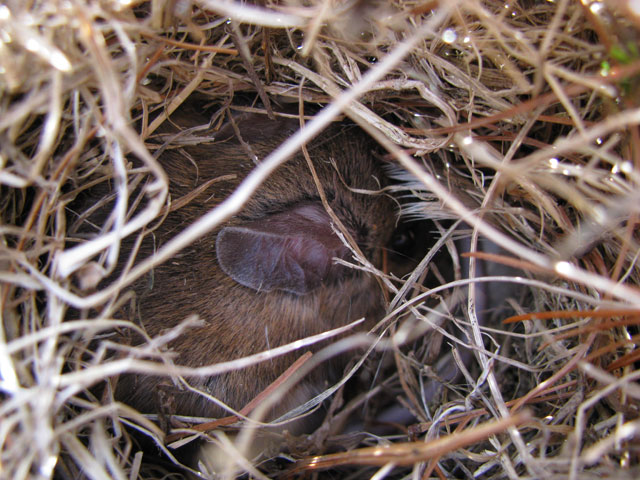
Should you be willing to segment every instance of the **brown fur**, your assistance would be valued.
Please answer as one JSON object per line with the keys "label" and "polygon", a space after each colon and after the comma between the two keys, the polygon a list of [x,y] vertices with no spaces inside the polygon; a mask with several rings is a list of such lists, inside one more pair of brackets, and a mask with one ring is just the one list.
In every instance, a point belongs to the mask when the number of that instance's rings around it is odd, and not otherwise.
{"label": "brown fur", "polygon": [[[371,276],[352,271],[337,281],[330,281],[307,295],[298,295],[277,291],[259,292],[240,285],[221,271],[216,259],[215,242],[219,228],[154,270],[151,277],[139,282],[136,288],[139,298],[139,321],[152,337],[176,325],[190,314],[197,313],[206,326],[188,330],[170,346],[177,353],[176,364],[197,367],[240,358],[335,328],[365,316],[369,325],[383,314],[384,308],[380,287]],[[396,223],[395,204],[387,196],[355,193],[346,188],[377,190],[385,183],[381,165],[373,158],[371,142],[357,129],[335,126],[309,145],[309,152],[331,206],[344,224],[354,235],[368,259],[380,267],[382,250],[389,241]],[[255,165],[230,133],[234,131],[227,127],[217,135],[218,142],[165,151],[159,159],[169,175],[171,197],[176,200],[209,179],[231,174],[237,175],[237,180],[216,184],[189,204],[170,214],[154,233],[156,248],[229,195]],[[263,184],[238,216],[227,222],[232,225],[284,210],[302,202],[319,202],[319,196],[304,158],[300,153],[279,169]],[[278,357],[250,368],[207,379],[190,379],[192,383],[237,409],[241,408],[271,383],[303,352]],[[271,121],[264,116],[252,115],[247,118],[236,118],[243,138],[261,160],[297,128],[297,122],[286,120]],[[144,412],[157,411],[159,378],[131,376],[120,378],[116,396]],[[225,413],[203,397],[176,389],[171,392],[172,413],[216,417]],[[317,368],[301,385],[300,391],[317,392],[342,369],[338,364]],[[207,122],[189,112],[172,118],[181,128]],[[278,409],[280,414],[293,405],[287,404]],[[148,242],[146,254],[152,253]],[[334,160],[338,171],[330,164]]]}

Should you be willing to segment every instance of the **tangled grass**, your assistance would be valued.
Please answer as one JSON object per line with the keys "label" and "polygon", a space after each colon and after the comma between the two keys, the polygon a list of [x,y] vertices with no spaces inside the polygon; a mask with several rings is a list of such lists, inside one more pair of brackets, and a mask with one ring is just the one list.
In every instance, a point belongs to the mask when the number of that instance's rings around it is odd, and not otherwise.
{"label": "tangled grass", "polygon": [[[350,478],[638,478],[639,397],[638,371],[640,160],[640,11],[637,1],[520,0],[512,2],[489,0],[363,2],[323,0],[241,3],[227,1],[9,0],[0,6],[0,279],[3,325],[0,331],[0,476],[7,478],[157,478],[164,474],[129,437],[132,430],[144,431],[168,452],[178,429],[94,393],[92,386],[129,371],[183,374],[179,367],[168,368],[160,356],[142,362],[135,350],[112,344],[110,331],[132,326],[114,315],[131,297],[128,288],[137,278],[234,214],[271,170],[332,121],[344,115],[373,135],[400,169],[410,218],[464,220],[471,253],[469,280],[459,277],[436,288],[418,287],[429,262],[423,262],[392,294],[386,324],[393,361],[366,391],[344,405],[334,400],[330,421],[364,407],[374,419],[392,401],[415,415],[403,434],[332,437],[316,431],[316,445],[291,454],[296,461],[283,472],[274,466],[243,463],[228,476],[245,469],[255,478],[311,475],[320,468],[331,468]],[[153,156],[153,133],[194,92],[223,109],[238,108],[236,98],[255,99],[264,110],[305,102],[323,106],[302,131],[268,157],[243,189],[147,259],[105,284],[120,259],[120,240],[144,234],[162,214],[167,200],[167,176]],[[469,345],[477,363],[464,368],[464,379],[430,396],[432,352],[445,340]],[[104,183],[114,184],[113,212],[89,239],[77,227],[90,212],[75,211],[74,200],[85,190]],[[490,323],[479,323],[475,306],[483,281],[475,263],[482,259],[517,270],[488,269],[514,315],[498,311]],[[159,352],[191,320],[149,343],[146,352]],[[489,238],[498,248],[491,254],[478,247],[478,237]],[[437,248],[446,248],[449,232],[443,222]],[[341,452],[326,455],[320,446],[333,442]],[[455,347],[441,358],[454,363],[460,355]],[[128,210],[135,203],[144,198],[144,208]]]}

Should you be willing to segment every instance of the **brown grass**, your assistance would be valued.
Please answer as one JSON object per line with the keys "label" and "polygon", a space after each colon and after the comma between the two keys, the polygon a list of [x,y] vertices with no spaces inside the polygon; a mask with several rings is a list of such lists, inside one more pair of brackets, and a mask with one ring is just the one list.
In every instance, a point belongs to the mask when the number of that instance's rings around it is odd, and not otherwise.
{"label": "brown grass", "polygon": [[[284,475],[274,464],[240,466],[256,477],[292,476],[339,465],[353,478],[603,478],[637,478],[640,394],[638,364],[640,165],[640,15],[631,2],[570,0],[335,2],[325,0],[262,2],[257,6],[218,1],[10,1],[0,5],[0,297],[4,329],[0,329],[0,478],[88,477],[93,478],[160,478],[163,468],[148,464],[125,427],[145,432],[158,442],[185,440],[190,418],[171,425],[168,438],[155,417],[147,417],[107,398],[94,398],[90,386],[129,371],[188,374],[159,352],[191,319],[149,345],[143,362],[135,350],[110,343],[110,330],[136,327],[113,316],[131,297],[126,290],[136,278],[233,214],[279,163],[336,118],[347,116],[374,136],[401,168],[414,199],[406,215],[466,220],[474,261],[484,257],[522,270],[518,277],[496,268],[519,293],[507,299],[515,316],[480,325],[473,305],[482,279],[458,279],[430,290],[417,286],[428,261],[404,283],[387,279],[392,306],[379,331],[387,332],[370,351],[390,351],[394,359],[365,391],[341,405],[339,387],[326,424],[300,449],[291,453],[297,463]],[[166,212],[167,180],[147,140],[186,97],[195,92],[222,108],[234,104],[234,97],[253,95],[268,112],[278,103],[314,102],[325,107],[296,135],[263,162],[250,183],[147,260],[134,263],[105,288],[94,288],[115,269],[122,237],[141,235]],[[418,419],[387,438],[370,435],[335,436],[330,425],[361,409],[376,419],[390,402],[408,407]],[[431,398],[425,393],[437,340],[472,346],[478,364],[466,367],[463,380]],[[116,185],[113,215],[87,240],[76,228],[84,212],[73,211],[73,201],[83,190],[108,181]],[[474,246],[480,234],[501,247],[489,256]],[[321,456],[327,444],[351,449],[351,455]],[[147,200],[134,216],[127,215],[136,191]],[[213,432],[223,446],[242,450],[242,434],[233,446],[221,432]],[[234,363],[207,367],[209,373],[240,366]],[[454,362],[459,353],[441,351],[446,361]],[[254,406],[237,414],[243,419]],[[130,169],[134,156],[141,166]],[[446,235],[436,246],[446,248]]]}

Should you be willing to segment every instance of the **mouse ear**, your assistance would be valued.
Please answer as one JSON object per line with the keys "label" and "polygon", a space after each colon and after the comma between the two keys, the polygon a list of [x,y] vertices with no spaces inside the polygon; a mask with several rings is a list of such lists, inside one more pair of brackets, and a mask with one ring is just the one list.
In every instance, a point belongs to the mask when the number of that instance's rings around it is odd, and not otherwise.
{"label": "mouse ear", "polygon": [[332,257],[346,258],[348,250],[333,231],[330,224],[330,217],[320,205],[311,205],[307,204],[257,220],[234,226],[225,227],[219,232],[216,242],[216,253],[219,264],[223,271],[238,283],[258,291],[281,290],[300,295],[305,294],[320,286],[322,282],[332,276],[340,275],[341,266],[333,264]]}

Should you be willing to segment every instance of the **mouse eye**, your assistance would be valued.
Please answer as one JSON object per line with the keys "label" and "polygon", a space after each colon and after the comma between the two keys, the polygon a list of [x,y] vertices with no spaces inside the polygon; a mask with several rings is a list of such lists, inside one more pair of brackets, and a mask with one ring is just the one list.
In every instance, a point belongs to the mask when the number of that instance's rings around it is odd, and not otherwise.
{"label": "mouse eye", "polygon": [[413,228],[406,225],[401,225],[394,233],[390,241],[390,248],[392,252],[406,255],[410,254],[414,247],[415,246],[416,238],[415,232]]}

